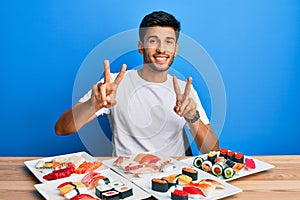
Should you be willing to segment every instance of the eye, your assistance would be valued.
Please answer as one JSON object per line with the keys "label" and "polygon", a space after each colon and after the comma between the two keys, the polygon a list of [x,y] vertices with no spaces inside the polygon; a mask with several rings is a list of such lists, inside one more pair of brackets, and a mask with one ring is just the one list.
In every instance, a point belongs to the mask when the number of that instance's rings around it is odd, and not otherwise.
{"label": "eye", "polygon": [[169,45],[173,45],[174,43],[174,41],[172,40],[168,40],[165,42]]}
{"label": "eye", "polygon": [[156,39],[150,39],[149,42],[150,44],[154,44],[158,42],[157,41]]}

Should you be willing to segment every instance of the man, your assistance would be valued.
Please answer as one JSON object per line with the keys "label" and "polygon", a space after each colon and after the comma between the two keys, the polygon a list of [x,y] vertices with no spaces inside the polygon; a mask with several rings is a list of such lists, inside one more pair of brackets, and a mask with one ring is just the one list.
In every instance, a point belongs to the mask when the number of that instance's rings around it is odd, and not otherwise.
{"label": "man", "polygon": [[58,135],[66,135],[77,132],[83,126],[100,115],[105,114],[109,116],[111,127],[113,134],[114,155],[130,155],[148,151],[173,156],[180,156],[185,155],[186,146],[185,145],[184,125],[187,124],[195,140],[197,147],[202,153],[206,153],[212,150],[217,150],[219,146],[217,137],[211,128],[208,119],[197,94],[192,85],[192,78],[188,77],[187,82],[182,81],[170,76],[168,72],[174,58],[178,52],[178,40],[180,29],[180,23],[171,15],[162,11],[154,12],[145,16],[140,25],[139,33],[140,39],[138,43],[138,52],[143,55],[143,67],[139,70],[130,70],[126,71],[126,65],[123,64],[118,74],[110,74],[110,66],[107,60],[104,61],[104,77],[101,81],[94,85],[90,91],[83,97],[79,101],[73,108],[65,112],[56,123],[55,130]]}

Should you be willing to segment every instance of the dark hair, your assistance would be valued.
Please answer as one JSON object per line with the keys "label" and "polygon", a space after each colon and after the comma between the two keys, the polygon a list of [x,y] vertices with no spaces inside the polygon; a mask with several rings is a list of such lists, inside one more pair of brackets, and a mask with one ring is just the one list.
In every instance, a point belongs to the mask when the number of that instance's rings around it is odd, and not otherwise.
{"label": "dark hair", "polygon": [[143,41],[146,31],[145,29],[148,27],[158,26],[167,27],[172,27],[174,30],[176,34],[176,40],[178,40],[180,29],[180,22],[172,15],[163,11],[155,11],[145,16],[142,21],[139,28],[139,36],[141,41]]}

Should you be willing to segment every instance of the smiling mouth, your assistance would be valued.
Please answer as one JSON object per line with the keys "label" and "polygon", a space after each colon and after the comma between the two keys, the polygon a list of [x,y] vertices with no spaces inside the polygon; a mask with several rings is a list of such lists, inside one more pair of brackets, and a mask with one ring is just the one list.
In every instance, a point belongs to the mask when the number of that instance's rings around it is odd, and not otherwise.
{"label": "smiling mouth", "polygon": [[168,56],[154,56],[155,60],[158,62],[166,62],[168,58]]}

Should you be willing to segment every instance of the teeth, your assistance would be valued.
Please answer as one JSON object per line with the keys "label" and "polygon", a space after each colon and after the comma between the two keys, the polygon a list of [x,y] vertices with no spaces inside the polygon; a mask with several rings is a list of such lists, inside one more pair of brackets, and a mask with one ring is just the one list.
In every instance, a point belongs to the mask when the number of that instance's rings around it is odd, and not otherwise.
{"label": "teeth", "polygon": [[165,61],[167,59],[164,57],[157,57],[156,59],[160,61]]}

